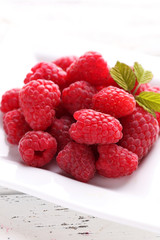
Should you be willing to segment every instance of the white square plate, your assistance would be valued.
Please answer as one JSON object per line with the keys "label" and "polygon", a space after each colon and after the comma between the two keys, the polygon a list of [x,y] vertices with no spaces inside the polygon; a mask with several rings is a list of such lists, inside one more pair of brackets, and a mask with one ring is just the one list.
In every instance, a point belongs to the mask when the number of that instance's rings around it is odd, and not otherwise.
{"label": "white square plate", "polygon": [[[149,154],[144,160],[137,171],[133,175],[116,179],[108,179],[97,175],[87,184],[79,182],[68,177],[57,167],[55,162],[48,164],[44,169],[40,169],[26,166],[22,163],[16,146],[9,145],[6,141],[5,135],[2,126],[2,113],[0,116],[0,184],[5,186],[58,204],[63,205],[75,210],[110,220],[154,231],[160,232],[160,142],[159,138]],[[0,95],[2,95],[5,91],[14,87],[18,87],[23,85],[23,80],[26,74],[35,63],[42,60],[51,60],[56,56],[60,56],[68,54],[74,54],[79,55],[88,50],[92,50],[99,51],[109,63],[110,66],[113,66],[117,60],[133,65],[135,60],[142,64],[147,70],[152,70],[156,79],[160,78],[160,59],[157,57],[150,57],[142,54],[130,53],[108,47],[103,45],[97,46],[86,42],[77,50],[76,46],[70,46],[67,49],[61,46],[60,50],[52,47],[52,51],[38,47],[34,51],[28,46],[21,45],[12,39],[12,46],[7,39],[1,50],[0,60],[1,68],[1,80]],[[156,84],[160,86],[158,80],[154,80],[151,84]],[[69,52],[70,48],[73,51]]]}

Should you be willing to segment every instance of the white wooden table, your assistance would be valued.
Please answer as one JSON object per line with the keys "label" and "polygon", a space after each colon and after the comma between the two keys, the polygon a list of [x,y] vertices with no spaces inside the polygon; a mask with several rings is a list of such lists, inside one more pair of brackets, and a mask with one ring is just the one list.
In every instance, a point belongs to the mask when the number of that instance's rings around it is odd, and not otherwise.
{"label": "white wooden table", "polygon": [[[81,0],[73,1],[49,1],[22,1],[0,0],[0,44],[5,40],[5,36],[10,30],[21,22],[26,28],[27,33],[36,26],[38,30],[44,30],[38,36],[43,35],[43,40],[48,34],[46,24],[53,27],[52,31],[56,34],[59,32],[63,35],[61,30],[68,32],[74,37],[74,33],[78,37],[86,36],[88,40],[101,41],[113,47],[119,47],[122,49],[134,50],[153,55],[160,55],[160,19],[159,15],[160,5],[158,0],[147,1],[139,0],[132,1],[118,0],[108,1],[86,1]],[[80,240],[84,239],[93,240],[118,240],[155,240],[160,238],[160,235],[111,222],[97,218],[93,216],[88,216],[71,210],[62,206],[58,206],[40,199],[0,186],[0,240],[60,240],[64,239],[69,240]],[[42,24],[38,27],[38,21]],[[38,12],[35,18],[35,11]]]}
{"label": "white wooden table", "polygon": [[159,239],[160,235],[141,230],[111,222],[76,212],[62,206],[56,205],[28,195],[11,190],[1,187],[0,188],[0,240],[45,240],[43,239],[52,240],[60,240],[64,239],[69,240],[83,240],[81,239],[96,240],[98,239],[103,240],[107,240],[105,239],[114,240],[120,239],[127,240],[154,240]]}

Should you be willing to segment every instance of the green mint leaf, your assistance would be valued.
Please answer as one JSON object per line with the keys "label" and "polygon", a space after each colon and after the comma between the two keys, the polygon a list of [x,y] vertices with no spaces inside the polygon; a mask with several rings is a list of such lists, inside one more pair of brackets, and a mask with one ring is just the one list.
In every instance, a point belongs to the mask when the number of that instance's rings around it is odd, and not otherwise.
{"label": "green mint leaf", "polygon": [[129,91],[133,89],[135,84],[135,79],[136,81],[135,75],[131,68],[127,65],[123,63],[120,63],[118,60],[116,64],[112,69],[111,67],[110,73],[112,77],[116,82],[119,86],[121,86],[124,90]]}
{"label": "green mint leaf", "polygon": [[148,83],[152,80],[153,76],[152,72],[144,70],[142,66],[142,65],[137,62],[135,62],[134,65],[134,71],[137,78],[138,83],[142,84],[147,83]]}
{"label": "green mint leaf", "polygon": [[146,111],[150,113],[151,114],[156,118],[156,114],[155,111],[152,110],[148,108],[136,99],[136,101],[138,104],[140,106]]}
{"label": "green mint leaf", "polygon": [[136,100],[145,106],[149,109],[157,112],[160,112],[160,93],[150,92],[141,92],[137,97],[136,95]]}

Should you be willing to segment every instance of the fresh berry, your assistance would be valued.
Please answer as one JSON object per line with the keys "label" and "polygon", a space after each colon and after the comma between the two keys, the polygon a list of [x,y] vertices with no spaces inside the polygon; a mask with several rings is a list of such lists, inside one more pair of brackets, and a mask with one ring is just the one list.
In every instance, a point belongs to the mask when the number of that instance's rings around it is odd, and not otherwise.
{"label": "fresh berry", "polygon": [[101,91],[102,89],[107,87],[110,86],[114,86],[120,88],[120,87],[114,80],[109,73],[109,76],[105,85],[99,85],[95,86],[97,90],[97,91]]}
{"label": "fresh berry", "polygon": [[73,83],[67,88],[64,89],[62,93],[62,101],[64,106],[68,111],[71,115],[72,114],[76,111],[82,109],[86,109],[91,108],[92,104],[92,99],[93,95],[97,92],[94,86],[85,81],[78,81],[74,83]]}
{"label": "fresh berry", "polygon": [[[150,86],[149,83],[145,90],[146,91],[158,93],[160,93],[160,87],[156,86]],[[156,112],[156,117],[160,128],[160,112]]]}
{"label": "fresh berry", "polygon": [[55,64],[60,67],[65,71],[66,71],[66,70],[74,61],[78,59],[76,56],[64,56],[66,57],[61,57],[57,59],[54,61],[52,62]]}
{"label": "fresh berry", "polygon": [[110,74],[109,73],[109,69],[107,63],[103,58],[102,55],[96,52],[88,52],[86,53],[71,64],[69,68],[68,66],[67,73],[67,80],[68,84],[78,81],[82,81],[80,80],[86,81],[92,84],[93,85],[104,85],[106,84]]}
{"label": "fresh berry", "polygon": [[14,109],[16,110],[8,111],[8,112],[4,114],[3,119],[3,126],[5,131],[7,135],[7,139],[9,143],[14,144],[18,144],[23,135],[27,132],[31,130],[31,129],[28,124],[27,124],[23,115],[22,114],[20,109]]}
{"label": "fresh berry", "polygon": [[[140,86],[135,94],[135,95],[139,95],[140,93],[144,91],[151,92],[160,93],[160,87],[156,86],[152,86],[149,84],[144,84],[140,85]],[[160,113],[158,112],[156,112],[156,117],[159,124],[160,127]]]}
{"label": "fresh berry", "polygon": [[54,120],[50,128],[49,132],[52,136],[56,138],[58,146],[57,149],[58,147],[58,152],[63,149],[66,144],[71,141],[71,139],[69,133],[69,129],[71,125],[74,121],[73,118],[72,118],[68,116],[64,116],[59,119],[54,119]]}
{"label": "fresh berry", "polygon": [[1,111],[5,113],[12,110],[20,108],[19,107],[19,93],[20,89],[19,88],[15,88],[10,90],[9,90],[4,93],[2,97],[1,104]]}
{"label": "fresh berry", "polygon": [[23,86],[23,87],[20,91],[19,100],[20,98],[20,106],[22,110],[26,120],[33,130],[44,130],[52,124],[53,118],[55,114],[55,112],[54,108],[59,104],[60,100],[60,92],[58,86],[51,81],[45,80],[34,80]]}
{"label": "fresh berry", "polygon": [[[145,84],[141,84],[137,90],[135,94],[135,95],[139,95],[141,92],[145,91],[149,92],[153,92],[160,93],[160,87],[156,86],[151,86],[151,85],[147,83]],[[133,93],[136,87],[137,85],[138,87],[138,82],[136,82],[134,89],[130,92]]]}
{"label": "fresh berry", "polygon": [[56,114],[56,118],[61,118],[62,116],[66,116],[67,115],[72,116],[70,114],[64,106],[63,101],[62,103],[62,99],[59,104],[55,109]]}
{"label": "fresh berry", "polygon": [[160,112],[156,112],[156,118],[158,122],[160,128]]}
{"label": "fresh berry", "polygon": [[80,110],[74,113],[74,117],[77,121],[78,122],[72,124],[70,129],[69,132],[72,139],[79,143],[92,144],[104,144],[115,143],[119,141],[122,137],[122,127],[119,121],[115,118],[107,114],[106,114],[89,109],[84,109],[86,110]]}
{"label": "fresh berry", "polygon": [[[150,84],[146,83],[145,84],[141,84],[135,93],[135,95],[139,95],[141,92],[150,90],[151,87]],[[133,94],[135,90],[138,85],[138,83],[136,80],[134,88],[131,90],[132,95]]]}
{"label": "fresh berry", "polygon": [[135,111],[131,114],[121,119],[121,123],[123,127],[123,138],[120,140],[119,145],[138,155],[139,160],[141,160],[149,151],[156,140],[158,136],[159,130],[158,122],[157,121],[152,115],[141,108],[137,107]]}
{"label": "fresh berry", "polygon": [[111,76],[110,73],[109,73],[106,85],[105,84],[106,87],[111,86],[119,87],[120,89],[120,87]]}
{"label": "fresh berry", "polygon": [[132,174],[137,168],[138,166],[138,156],[130,151],[122,147],[115,144],[110,144],[106,145],[100,145],[98,146],[99,158],[97,162],[96,163],[96,168],[99,174],[106,177],[111,178],[115,178]]}
{"label": "fresh berry", "polygon": [[37,167],[42,167],[48,163],[52,160],[57,150],[57,144],[55,138],[52,137],[49,133],[41,131],[30,131],[23,136],[19,143],[19,151],[22,158],[25,163],[30,166]]}
{"label": "fresh berry", "polygon": [[64,148],[62,151],[60,151],[56,159],[57,163],[58,163],[59,167],[72,176],[76,179],[83,182],[87,182],[92,178],[94,177],[95,171],[95,159],[92,151],[90,147],[86,145],[80,144],[73,142],[69,142]]}
{"label": "fresh berry", "polygon": [[32,72],[27,74],[25,80],[24,78],[24,82],[25,84],[33,80],[41,79],[50,80],[52,81],[59,86],[60,89],[63,89],[66,85],[66,72],[62,69],[53,63],[41,62],[32,67],[31,70]]}
{"label": "fresh berry", "polygon": [[94,109],[101,112],[109,114],[117,118],[131,114],[134,111],[136,104],[135,100],[132,94],[130,94],[124,90],[113,86],[109,86],[109,87],[103,89],[93,96],[93,109]]}
{"label": "fresh berry", "polygon": [[[152,86],[151,89],[151,91],[158,93],[160,93],[160,87],[158,86]],[[146,91],[147,91],[147,90],[146,89]]]}

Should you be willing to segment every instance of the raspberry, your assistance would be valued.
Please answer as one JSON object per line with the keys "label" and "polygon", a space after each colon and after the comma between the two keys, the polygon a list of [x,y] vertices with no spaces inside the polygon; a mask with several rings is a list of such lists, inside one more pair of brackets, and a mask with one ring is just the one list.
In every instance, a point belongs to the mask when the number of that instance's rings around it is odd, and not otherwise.
{"label": "raspberry", "polygon": [[56,113],[56,117],[59,118],[63,117],[61,116],[69,115],[70,116],[69,112],[67,110],[64,106],[63,102],[61,100],[59,104],[55,109]]}
{"label": "raspberry", "polygon": [[110,74],[109,73],[109,69],[107,63],[102,57],[102,55],[96,52],[88,52],[86,53],[71,64],[69,68],[68,66],[67,73],[67,80],[68,84],[78,81],[82,81],[80,80],[86,81],[92,84],[93,85],[104,85],[106,84]]}
{"label": "raspberry", "polygon": [[8,112],[4,114],[3,119],[3,123],[4,129],[7,135],[7,139],[9,143],[14,144],[18,144],[23,135],[27,132],[31,130],[31,129],[28,124],[27,124],[23,115],[22,114],[20,109],[16,109]]}
{"label": "raspberry", "polygon": [[[158,86],[152,86],[151,89],[151,91],[158,93],[160,93],[160,87]],[[147,90],[146,89],[146,91],[147,91]]]}
{"label": "raspberry", "polygon": [[1,104],[1,111],[5,113],[12,110],[20,108],[19,107],[19,93],[20,89],[19,88],[15,88],[10,90],[9,90],[4,93],[2,97]]}
{"label": "raspberry", "polygon": [[110,86],[114,86],[120,88],[120,87],[114,80],[109,73],[109,76],[107,80],[107,83],[104,85],[99,85],[95,86],[97,90],[97,91],[101,91],[102,89],[107,87]]}
{"label": "raspberry", "polygon": [[20,91],[19,100],[20,98],[20,105],[21,107],[26,120],[33,130],[44,130],[51,125],[53,118],[55,114],[54,108],[59,104],[60,100],[60,92],[58,86],[51,81],[45,80],[34,80],[24,85],[24,86]]}
{"label": "raspberry", "polygon": [[160,128],[160,112],[156,112],[156,118],[158,122]]}
{"label": "raspberry", "polygon": [[[153,92],[160,93],[160,87],[156,86],[152,86],[149,84],[144,84],[140,85],[140,86],[137,91],[135,95],[139,95],[141,92],[145,91],[149,92]],[[160,127],[160,113],[158,112],[156,112],[156,117],[159,125]]]}
{"label": "raspberry", "polygon": [[35,167],[42,167],[48,163],[52,160],[56,152],[57,148],[57,144],[55,138],[52,137],[49,133],[41,131],[30,131],[23,136],[19,143],[18,149],[23,160],[27,165]]}
{"label": "raspberry", "polygon": [[76,179],[83,182],[87,182],[92,178],[94,177],[95,171],[95,161],[94,156],[90,147],[86,145],[80,144],[73,142],[69,142],[64,148],[58,155],[56,159],[57,163],[58,163],[59,167],[72,176]]}
{"label": "raspberry", "polygon": [[25,84],[33,80],[41,79],[50,80],[57,84],[60,88],[61,89],[63,89],[66,85],[66,72],[64,71],[59,67],[53,63],[41,62],[32,67],[31,70],[32,72],[27,74],[25,80],[24,78],[24,82]]}
{"label": "raspberry", "polygon": [[[141,84],[137,90],[135,94],[135,95],[139,95],[140,93],[144,91],[148,91],[151,87],[148,83],[144,84]],[[138,85],[138,83],[136,80],[134,88],[131,90],[132,95],[134,92],[134,91]]]}
{"label": "raspberry", "polygon": [[76,111],[82,109],[84,109],[91,108],[92,104],[92,99],[93,95],[97,92],[94,86],[90,85],[88,82],[84,81],[78,81],[74,83],[73,83],[67,88],[64,89],[62,93],[62,99],[64,107],[68,110],[68,112],[72,114]]}
{"label": "raspberry", "polygon": [[69,132],[72,139],[79,143],[92,144],[104,144],[115,143],[119,141],[122,137],[122,127],[119,121],[110,115],[99,112],[90,109],[86,109],[84,110],[80,110],[74,113],[74,117],[77,121],[78,122],[72,124],[70,129]]}
{"label": "raspberry", "polygon": [[64,56],[66,57],[61,57],[57,59],[54,61],[52,62],[55,64],[60,67],[65,71],[66,71],[66,70],[74,61],[78,59],[76,56]]}
{"label": "raspberry", "polygon": [[138,156],[130,151],[122,147],[115,144],[110,144],[108,145],[99,145],[98,148],[99,155],[100,155],[98,160],[96,163],[96,168],[99,174],[106,177],[111,178],[115,178],[132,174],[137,168],[138,166]]}
{"label": "raspberry", "polygon": [[[160,93],[160,87],[156,86],[151,86],[151,85],[147,83],[145,84],[141,84],[135,94],[135,95],[139,95],[140,93],[144,91],[155,92]],[[133,93],[135,89],[138,85],[138,82],[136,82],[134,89],[130,92]]]}
{"label": "raspberry", "polygon": [[103,89],[93,96],[93,109],[94,109],[101,112],[109,114],[117,118],[131,114],[134,111],[136,104],[135,100],[132,94],[130,94],[122,89],[112,86],[110,86],[108,87]]}
{"label": "raspberry", "polygon": [[58,146],[58,152],[63,149],[66,144],[71,141],[71,139],[69,133],[69,129],[72,123],[74,122],[72,118],[68,116],[64,116],[59,119],[54,119],[54,120],[50,129],[49,132],[52,136],[56,138]]}
{"label": "raspberry", "polygon": [[106,87],[110,86],[114,86],[120,88],[120,87],[111,76],[109,72],[108,80],[107,78],[107,84],[105,85]]}
{"label": "raspberry", "polygon": [[138,155],[139,160],[141,160],[149,151],[156,140],[158,136],[159,130],[158,122],[157,121],[152,115],[141,108],[137,107],[134,112],[130,115],[122,118],[121,123],[123,127],[123,137],[118,144]]}

